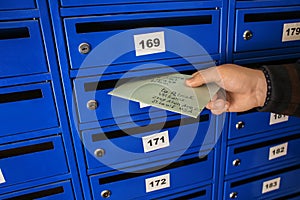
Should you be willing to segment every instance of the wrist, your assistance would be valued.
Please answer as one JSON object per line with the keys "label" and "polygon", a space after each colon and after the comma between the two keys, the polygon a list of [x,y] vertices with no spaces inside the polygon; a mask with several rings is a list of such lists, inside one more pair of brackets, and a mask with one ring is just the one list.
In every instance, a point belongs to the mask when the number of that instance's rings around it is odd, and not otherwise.
{"label": "wrist", "polygon": [[267,72],[263,70],[257,70],[257,78],[256,93],[256,97],[257,107],[262,107],[268,102],[270,95],[270,90],[271,88],[269,87],[270,83]]}

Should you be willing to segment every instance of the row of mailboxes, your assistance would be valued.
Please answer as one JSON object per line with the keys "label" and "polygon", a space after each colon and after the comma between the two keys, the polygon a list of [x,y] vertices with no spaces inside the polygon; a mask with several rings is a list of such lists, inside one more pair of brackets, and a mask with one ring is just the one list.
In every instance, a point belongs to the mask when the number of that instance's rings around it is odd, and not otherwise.
{"label": "row of mailboxes", "polygon": [[[240,113],[231,113],[229,117],[228,124],[227,136],[225,140],[226,152],[224,156],[224,166],[221,178],[224,182],[223,192],[219,194],[221,199],[299,199],[299,187],[296,180],[300,173],[298,169],[299,157],[298,145],[299,139],[299,118],[275,113],[263,112],[259,112],[255,109]],[[238,1],[232,1],[235,5],[230,7],[229,12],[228,62],[232,62],[244,66],[255,68],[264,65],[279,65],[287,63],[294,63],[299,58],[300,36],[300,12],[299,1],[288,2],[288,1]]]}
{"label": "row of mailboxes", "polygon": [[[215,118],[207,109],[196,119],[183,116],[171,112],[108,95],[109,92],[121,82],[136,78],[178,72],[186,74],[191,74],[199,69],[214,66],[221,61],[220,46],[220,31],[222,9],[216,8],[216,4],[202,8],[202,2],[198,2],[197,8],[192,8],[191,1],[140,1],[130,2],[131,8],[135,2],[147,2],[150,12],[144,12],[142,7],[137,6],[134,12],[123,12],[127,5],[121,8],[122,12],[107,15],[106,12],[114,11],[114,5],[126,1],[113,1],[106,7],[107,1],[61,1],[53,11],[52,16],[60,15],[60,20],[53,20],[55,36],[60,45],[65,43],[59,51],[59,56],[70,114],[76,119],[72,129],[75,138],[80,137],[80,144],[75,145],[84,147],[76,150],[81,164],[79,168],[83,181],[84,194],[87,199],[118,199],[151,198],[155,199],[198,198],[206,199],[213,197],[215,163],[217,147],[213,147],[217,137],[215,133]],[[183,11],[179,7],[170,12],[167,8],[176,2],[183,6],[187,3],[189,8]],[[160,2],[165,8],[157,5],[158,10],[150,9],[152,2]],[[201,151],[209,151],[211,149],[210,153],[199,158]],[[147,7],[147,3],[140,6]],[[149,184],[145,184],[146,179]]]}
{"label": "row of mailboxes", "polygon": [[[222,63],[221,55],[226,50],[220,45],[224,43],[224,31],[228,33],[229,43],[235,58],[250,57],[256,52],[264,52],[276,50],[286,47],[293,50],[300,45],[295,36],[282,37],[283,32],[287,34],[289,25],[298,21],[298,7],[251,8],[245,7],[234,10],[234,14],[228,16],[233,22],[232,32],[223,26],[227,9],[217,6],[201,8],[197,3],[197,8],[173,11],[155,10],[144,12],[145,5],[125,14],[125,7],[119,8],[122,4],[127,6],[126,1],[120,0],[111,2],[90,0],[86,1],[76,1],[60,0],[61,22],[55,22],[57,40],[65,43],[64,52],[60,54],[60,60],[69,62],[61,65],[67,87],[66,92],[71,94],[72,109],[78,116],[78,129],[75,133],[79,132],[84,147],[80,153],[84,154],[82,161],[87,165],[81,174],[88,177],[88,188],[92,190],[92,199],[117,199],[121,197],[125,199],[137,198],[170,199],[174,198],[183,199],[212,199],[216,198],[215,176],[213,168],[218,166],[211,160],[211,154],[200,159],[208,159],[195,164],[189,161],[184,164],[145,174],[135,173],[134,169],[147,170],[149,166],[158,167],[161,161],[180,155],[184,141],[190,137],[192,127],[198,123],[199,127],[189,149],[184,154],[192,153],[203,144],[204,132],[215,117],[206,111],[200,115],[200,121],[194,123],[192,119],[186,118],[180,120],[191,123],[178,125],[176,115],[155,108],[143,107],[138,103],[112,97],[106,94],[117,85],[118,81],[150,75],[171,72],[190,72],[204,67],[197,68],[182,62],[180,58],[197,60],[193,63],[215,63],[206,67]],[[297,160],[298,152],[295,148],[298,141],[295,132],[285,134],[284,141],[280,142],[280,136],[265,133],[275,130],[295,130],[299,120],[293,117],[283,116],[270,113],[244,112],[230,114],[227,141],[225,150],[226,168],[221,176],[225,177],[224,193],[219,198],[238,198],[250,199],[246,195],[246,189],[239,189],[246,184],[245,188],[256,188],[250,178],[239,185],[228,185],[241,179],[243,174],[247,177],[265,173],[268,165],[279,168],[278,160],[286,164]],[[149,136],[157,136],[156,139],[170,137],[170,146],[146,152],[143,139]],[[282,147],[288,150],[286,154],[270,160],[267,154]],[[162,182],[171,181],[157,190],[151,190],[151,181]],[[186,128],[182,141],[177,143],[176,136],[180,134],[179,127]],[[214,134],[207,138],[205,145],[214,144],[218,136]],[[159,2],[163,5],[162,1],[149,1],[137,0],[130,3],[131,8],[141,2],[150,3]],[[283,192],[295,192],[295,188],[289,190],[284,187],[277,194],[282,197]],[[166,126],[158,129],[154,128],[164,120]],[[274,27],[270,36],[264,27]],[[269,181],[276,178],[269,174],[264,181]],[[276,171],[276,174],[284,176],[285,171]],[[149,116],[157,117],[149,124]],[[165,1],[165,5],[180,1]],[[221,154],[216,154],[214,159],[219,159]],[[206,1],[202,4],[210,3],[219,1]],[[259,159],[250,156],[259,154]],[[103,122],[107,120],[113,120],[108,124]],[[261,198],[261,193],[253,196]],[[180,189],[188,186],[190,190]],[[122,121],[122,125],[113,124]],[[272,138],[263,138],[263,134]],[[199,188],[192,186],[199,183]],[[214,152],[219,152],[217,146]],[[118,171],[114,169],[122,169],[125,171]],[[206,178],[201,178],[201,172]],[[262,184],[258,178],[257,184]],[[251,138],[258,139],[250,142]],[[250,170],[253,174],[246,174]],[[261,15],[266,14],[266,19]],[[208,120],[202,120],[207,116]]]}

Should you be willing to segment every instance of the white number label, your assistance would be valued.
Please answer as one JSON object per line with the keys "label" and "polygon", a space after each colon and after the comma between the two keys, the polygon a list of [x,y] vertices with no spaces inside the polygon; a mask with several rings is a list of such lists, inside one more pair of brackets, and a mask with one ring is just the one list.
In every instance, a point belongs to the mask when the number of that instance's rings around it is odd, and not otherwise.
{"label": "white number label", "polygon": [[269,151],[269,160],[270,160],[283,156],[287,155],[288,142],[281,144],[270,148]]}
{"label": "white number label", "polygon": [[145,179],[146,189],[146,193],[170,187],[170,173],[166,174],[150,178]]}
{"label": "white number label", "polygon": [[165,46],[164,32],[162,30],[161,32],[157,32],[144,34],[134,35],[134,40],[136,56],[139,56],[164,52],[166,51]]}
{"label": "white number label", "polygon": [[271,125],[279,123],[288,121],[289,116],[280,114],[272,113],[270,113],[270,120],[269,125]]}
{"label": "white number label", "polygon": [[7,182],[6,181],[3,174],[1,168],[0,171],[0,184],[3,183]]}
{"label": "white number label", "polygon": [[148,152],[152,151],[166,147],[168,147],[170,145],[168,131],[165,131],[158,133],[142,137],[143,146],[144,150],[144,152]]}
{"label": "white number label", "polygon": [[280,188],[280,182],[281,178],[280,177],[267,181],[263,182],[262,193],[262,194],[272,191],[276,190]]}
{"label": "white number label", "polygon": [[293,41],[300,40],[300,22],[296,23],[290,23],[284,24],[283,30],[282,41],[283,42],[289,41]]}

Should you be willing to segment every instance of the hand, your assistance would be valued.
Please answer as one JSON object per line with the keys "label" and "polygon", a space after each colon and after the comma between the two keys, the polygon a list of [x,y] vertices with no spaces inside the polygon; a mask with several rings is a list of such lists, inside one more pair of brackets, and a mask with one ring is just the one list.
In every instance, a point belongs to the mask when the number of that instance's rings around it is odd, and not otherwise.
{"label": "hand", "polygon": [[191,78],[186,80],[186,85],[193,87],[197,87],[207,83],[214,82],[222,88],[211,100],[206,106],[209,109],[215,114],[221,114],[224,112],[241,112],[249,110],[253,108],[263,106],[266,98],[267,89],[267,85],[265,77],[262,71],[257,69],[253,69],[247,68],[233,64],[226,64],[220,66],[214,67],[199,71],[193,74]]}

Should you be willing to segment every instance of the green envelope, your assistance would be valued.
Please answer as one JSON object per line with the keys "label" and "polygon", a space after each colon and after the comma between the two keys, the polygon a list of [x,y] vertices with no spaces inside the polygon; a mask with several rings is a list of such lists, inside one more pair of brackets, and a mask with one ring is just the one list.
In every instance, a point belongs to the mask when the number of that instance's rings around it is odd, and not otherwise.
{"label": "green envelope", "polygon": [[204,85],[200,87],[194,88],[189,87],[185,85],[185,80],[192,76],[178,73],[163,75],[157,76],[153,76],[146,78],[133,79],[129,81],[118,86],[110,92],[108,94],[130,100],[141,103],[143,105],[147,105],[167,110],[185,115],[196,118],[198,116],[205,106],[216,93],[220,87],[213,83]]}

